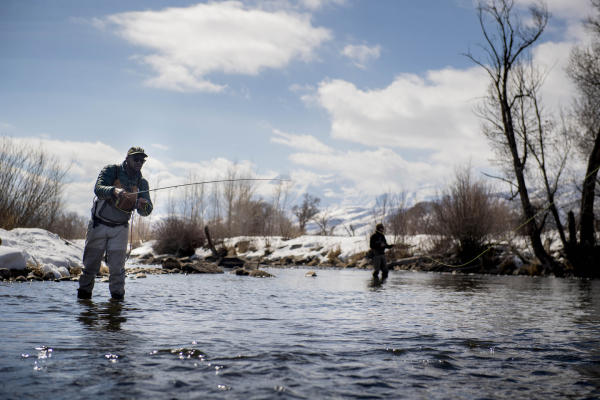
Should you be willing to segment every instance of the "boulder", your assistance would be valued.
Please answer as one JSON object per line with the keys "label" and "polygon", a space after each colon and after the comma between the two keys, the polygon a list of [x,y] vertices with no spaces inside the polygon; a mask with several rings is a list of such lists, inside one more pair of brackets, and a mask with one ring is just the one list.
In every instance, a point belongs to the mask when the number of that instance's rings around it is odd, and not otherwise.
{"label": "boulder", "polygon": [[161,264],[163,269],[173,270],[174,269],[182,269],[182,264],[180,261],[173,257],[169,257],[165,259],[163,259]]}
{"label": "boulder", "polygon": [[243,276],[258,277],[262,278],[265,277],[273,277],[275,276],[265,271],[257,269],[249,270],[248,270],[244,268],[236,268],[231,272],[237,275]]}
{"label": "boulder", "polygon": [[61,276],[61,278],[70,278],[70,273],[69,271],[66,267],[62,266],[61,266],[57,268],[57,269]]}
{"label": "boulder", "polygon": [[35,274],[36,273],[30,272],[26,278],[30,281],[42,281],[43,279]]}
{"label": "boulder", "polygon": [[4,246],[0,246],[0,268],[4,268],[12,270],[24,270],[26,267],[26,261],[22,251],[18,249],[10,247]]}
{"label": "boulder", "polygon": [[235,257],[223,257],[218,263],[219,266],[226,268],[236,268],[243,267],[245,263],[242,259]]}
{"label": "boulder", "polygon": [[249,275],[249,271],[243,268],[237,268],[232,271],[233,274],[243,276],[247,276]]}
{"label": "boulder", "polygon": [[265,271],[257,269],[249,271],[249,276],[254,277],[264,278],[265,277],[273,277],[275,276]]}
{"label": "boulder", "polygon": [[197,262],[193,263],[187,263],[183,264],[181,268],[182,272],[187,273],[223,273],[223,270],[214,264],[205,262]]}
{"label": "boulder", "polygon": [[11,275],[11,271],[9,269],[5,268],[0,268],[0,279],[6,279],[6,280],[10,279]]}
{"label": "boulder", "polygon": [[57,267],[51,264],[45,264],[41,267],[43,274],[43,279],[45,280],[49,280],[60,279],[62,276]]}

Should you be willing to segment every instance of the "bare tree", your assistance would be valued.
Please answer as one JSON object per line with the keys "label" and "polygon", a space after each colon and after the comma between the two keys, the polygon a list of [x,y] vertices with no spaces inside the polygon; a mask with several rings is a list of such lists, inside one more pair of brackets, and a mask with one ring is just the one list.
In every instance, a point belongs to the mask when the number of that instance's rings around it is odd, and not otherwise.
{"label": "bare tree", "polygon": [[391,227],[391,232],[398,241],[404,242],[406,234],[408,236],[409,226],[409,216],[408,209],[406,205],[406,193],[403,192],[392,197],[392,204],[390,214],[386,219]]}
{"label": "bare tree", "polygon": [[565,170],[571,151],[570,136],[563,118],[559,120],[547,116],[543,109],[541,98],[539,92],[543,82],[540,72],[531,62],[519,64],[515,71],[515,87],[518,98],[515,109],[515,130],[522,143],[526,146],[526,150],[534,161],[535,168],[530,169],[543,185],[546,194],[547,206],[553,217],[562,244],[565,249],[568,244],[565,232],[558,209],[558,190],[562,185],[561,179]]}
{"label": "bare tree", "polygon": [[279,181],[274,188],[272,198],[272,206],[273,212],[269,219],[269,225],[268,234],[272,236],[273,232],[285,237],[291,237],[293,230],[292,224],[285,211],[288,210],[289,195],[292,183],[288,181]]}
{"label": "bare tree", "polygon": [[331,225],[331,216],[329,210],[322,210],[312,217],[313,221],[316,223],[319,228],[319,234],[323,236],[332,235],[335,228],[336,227]]}
{"label": "bare tree", "polygon": [[305,233],[306,224],[319,212],[318,206],[320,202],[320,199],[307,193],[305,193],[303,197],[302,203],[293,207],[292,210],[293,214],[297,217],[299,225],[300,232]]}
{"label": "bare tree", "polygon": [[497,145],[501,153],[508,155],[511,162],[511,174],[515,179],[528,234],[534,253],[543,266],[557,272],[557,263],[544,248],[541,238],[544,221],[536,219],[536,210],[531,201],[526,180],[526,165],[530,150],[527,141],[519,137],[516,120],[523,96],[515,82],[518,82],[518,67],[527,61],[531,48],[545,30],[549,15],[545,5],[539,4],[530,7],[530,21],[524,23],[514,8],[514,0],[489,0],[478,4],[478,18],[485,41],[482,47],[486,55],[484,61],[471,53],[466,54],[470,59],[486,71],[490,79],[490,88],[482,114],[486,124],[488,138]]}

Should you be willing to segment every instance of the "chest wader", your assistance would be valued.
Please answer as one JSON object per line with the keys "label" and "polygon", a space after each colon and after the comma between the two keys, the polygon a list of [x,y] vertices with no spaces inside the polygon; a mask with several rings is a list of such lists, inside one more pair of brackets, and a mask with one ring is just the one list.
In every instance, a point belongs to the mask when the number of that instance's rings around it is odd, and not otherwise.
{"label": "chest wader", "polygon": [[[91,298],[94,286],[95,278],[99,271],[103,257],[109,269],[109,289],[112,297],[116,299],[123,299],[125,292],[125,270],[124,265],[126,260],[129,220],[136,204],[138,187],[134,184],[129,191],[116,200],[95,199],[92,209],[92,219],[88,225],[83,258],[84,269],[79,281],[78,298]],[[127,190],[116,177],[113,186]]]}

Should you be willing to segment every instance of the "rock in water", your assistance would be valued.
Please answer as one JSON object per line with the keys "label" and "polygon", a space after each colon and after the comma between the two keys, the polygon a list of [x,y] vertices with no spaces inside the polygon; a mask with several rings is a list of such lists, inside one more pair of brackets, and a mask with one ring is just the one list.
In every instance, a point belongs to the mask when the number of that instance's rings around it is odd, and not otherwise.
{"label": "rock in water", "polygon": [[317,273],[313,270],[309,270],[311,271],[306,272],[305,277],[317,277]]}
{"label": "rock in water", "polygon": [[257,270],[253,270],[249,271],[249,276],[254,277],[258,277],[262,278],[267,277],[273,277],[275,276],[263,270],[255,269]]}

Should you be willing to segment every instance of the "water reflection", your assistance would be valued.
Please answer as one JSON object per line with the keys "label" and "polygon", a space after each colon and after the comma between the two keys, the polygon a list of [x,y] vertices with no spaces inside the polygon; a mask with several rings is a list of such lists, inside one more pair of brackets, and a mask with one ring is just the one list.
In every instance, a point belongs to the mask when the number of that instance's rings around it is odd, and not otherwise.
{"label": "water reflection", "polygon": [[478,276],[470,276],[446,274],[435,274],[434,272],[428,282],[434,288],[452,292],[471,293],[481,291],[486,285],[482,283],[482,279]]}
{"label": "water reflection", "polygon": [[386,279],[380,279],[380,278],[376,276],[372,276],[367,282],[367,287],[372,291],[377,291],[382,289],[382,285],[385,283]]}
{"label": "water reflection", "polygon": [[104,303],[97,304],[90,300],[79,300],[82,309],[79,315],[78,320],[87,327],[92,328],[110,331],[121,331],[121,325],[127,321],[126,317],[122,315],[123,309],[123,303],[119,301],[115,301],[111,300]]}
{"label": "water reflection", "polygon": [[582,280],[578,282],[575,293],[579,294],[580,309],[585,311],[574,322],[586,324],[596,324],[600,323],[600,294],[598,290],[600,287],[600,282],[589,280]]}

